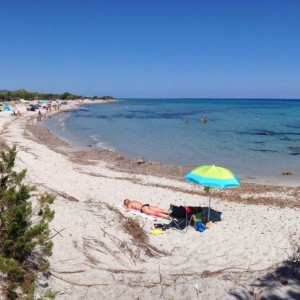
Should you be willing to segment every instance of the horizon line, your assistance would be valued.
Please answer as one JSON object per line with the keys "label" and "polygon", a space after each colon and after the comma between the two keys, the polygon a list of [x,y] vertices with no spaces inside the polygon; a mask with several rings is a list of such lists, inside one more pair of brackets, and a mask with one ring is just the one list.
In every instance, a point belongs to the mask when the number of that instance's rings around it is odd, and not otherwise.
{"label": "horizon line", "polygon": [[193,100],[193,99],[206,100],[218,100],[216,99],[223,100],[300,100],[300,98],[269,98],[257,97],[253,98],[251,97],[247,98],[239,97],[223,97],[225,98],[219,97],[117,97],[113,99],[115,99],[119,100],[134,99],[161,99],[165,100],[172,99]]}

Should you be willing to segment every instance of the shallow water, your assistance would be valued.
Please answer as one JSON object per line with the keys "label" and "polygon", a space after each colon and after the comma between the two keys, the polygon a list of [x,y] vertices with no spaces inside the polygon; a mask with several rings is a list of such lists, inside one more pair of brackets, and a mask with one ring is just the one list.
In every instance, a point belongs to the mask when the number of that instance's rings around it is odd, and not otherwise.
{"label": "shallow water", "polygon": [[[46,126],[51,130],[78,145],[111,150],[119,152],[127,156],[141,156],[147,160],[151,160],[191,167],[207,164],[215,164],[229,168],[238,176],[282,176],[282,172],[292,172],[295,176],[300,176],[300,100],[250,99],[128,99],[124,101],[102,104],[88,104],[83,107],[67,113],[60,114],[46,121]],[[203,117],[208,117],[208,123],[200,123]],[[186,125],[186,118],[190,120]]]}

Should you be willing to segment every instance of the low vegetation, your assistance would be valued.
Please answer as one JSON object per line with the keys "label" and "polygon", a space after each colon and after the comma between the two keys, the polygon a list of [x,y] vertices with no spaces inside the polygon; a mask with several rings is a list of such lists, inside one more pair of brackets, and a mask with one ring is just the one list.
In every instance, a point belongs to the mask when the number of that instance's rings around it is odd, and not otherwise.
{"label": "low vegetation", "polygon": [[8,299],[32,299],[34,293],[36,276],[38,272],[45,272],[49,266],[46,256],[50,254],[53,244],[49,239],[49,222],[54,218],[54,211],[50,209],[50,204],[54,202],[54,197],[47,193],[33,196],[34,187],[22,183],[26,174],[26,169],[19,172],[14,171],[14,167],[16,155],[16,146],[6,151],[0,151],[0,273],[2,292]]}

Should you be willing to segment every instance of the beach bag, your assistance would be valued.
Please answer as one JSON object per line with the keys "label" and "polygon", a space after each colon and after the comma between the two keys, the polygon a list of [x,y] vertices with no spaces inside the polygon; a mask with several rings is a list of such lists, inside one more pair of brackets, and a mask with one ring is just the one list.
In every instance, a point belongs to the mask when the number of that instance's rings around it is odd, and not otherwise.
{"label": "beach bag", "polygon": [[201,215],[201,220],[203,224],[206,224],[208,222],[206,217],[203,215]]}
{"label": "beach bag", "polygon": [[195,226],[197,231],[202,232],[206,230],[206,228],[201,221],[196,221],[196,226]]}
{"label": "beach bag", "polygon": [[178,218],[186,218],[187,216],[187,212],[185,208],[186,207],[180,206],[170,205],[170,212],[171,210],[170,216]]}
{"label": "beach bag", "polygon": [[202,207],[200,206],[196,207],[191,206],[187,207],[185,208],[187,208],[191,211],[190,212],[196,215],[200,213],[201,215],[202,213]]}

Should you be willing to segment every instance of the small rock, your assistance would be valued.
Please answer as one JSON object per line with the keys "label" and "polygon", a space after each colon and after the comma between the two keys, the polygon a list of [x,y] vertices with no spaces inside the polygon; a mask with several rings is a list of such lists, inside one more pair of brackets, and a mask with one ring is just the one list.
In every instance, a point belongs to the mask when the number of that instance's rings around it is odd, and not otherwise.
{"label": "small rock", "polygon": [[286,280],[282,280],[279,282],[283,285],[287,285],[288,283],[288,281]]}
{"label": "small rock", "polygon": [[42,299],[40,294],[36,291],[35,290],[33,298],[34,300],[38,300]]}
{"label": "small rock", "polygon": [[39,286],[43,288],[46,288],[50,285],[46,282],[48,281],[43,280],[39,280],[38,283]]}

